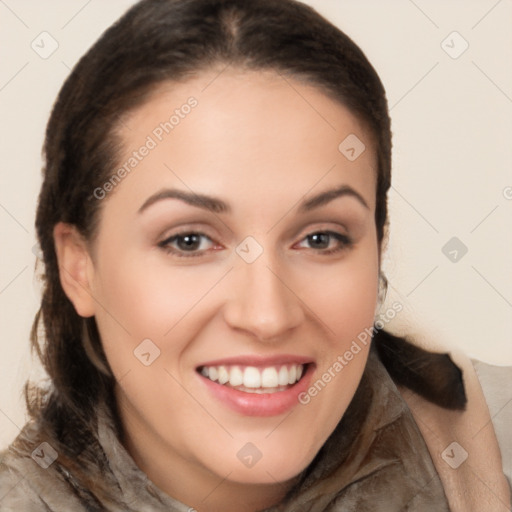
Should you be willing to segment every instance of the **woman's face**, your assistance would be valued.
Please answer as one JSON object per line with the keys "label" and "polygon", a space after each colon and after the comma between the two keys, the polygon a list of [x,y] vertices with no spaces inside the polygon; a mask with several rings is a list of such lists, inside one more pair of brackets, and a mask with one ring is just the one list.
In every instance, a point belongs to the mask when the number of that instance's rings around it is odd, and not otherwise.
{"label": "woman's face", "polygon": [[308,465],[336,426],[354,394],[366,362],[368,347],[360,343],[358,352],[351,343],[373,323],[378,291],[378,248],[375,223],[376,153],[365,129],[348,110],[313,88],[273,73],[226,71],[205,73],[182,84],[167,84],[119,124],[124,149],[115,171],[118,178],[93,193],[102,204],[101,218],[88,273],[94,312],[107,357],[117,381],[116,393],[130,453],[151,477],[179,467],[185,475],[244,483],[270,483],[288,481]]}

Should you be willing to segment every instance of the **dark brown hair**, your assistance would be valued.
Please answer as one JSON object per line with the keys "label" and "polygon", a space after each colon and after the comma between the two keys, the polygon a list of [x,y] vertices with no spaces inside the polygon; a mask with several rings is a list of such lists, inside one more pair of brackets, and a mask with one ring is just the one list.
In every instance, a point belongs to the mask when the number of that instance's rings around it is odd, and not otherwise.
{"label": "dark brown hair", "polygon": [[121,116],[143,103],[156,86],[164,82],[182,81],[201,71],[226,65],[246,70],[273,70],[285,76],[311,84],[348,108],[363,123],[374,143],[378,163],[375,218],[379,247],[383,242],[387,220],[387,195],[391,177],[391,131],[384,88],[377,74],[362,52],[350,38],[308,6],[293,0],[143,0],[130,9],[123,17],[107,30],[77,64],[61,89],[48,123],[44,148],[44,178],[37,209],[36,230],[44,261],[44,290],[40,309],[34,321],[31,339],[52,384],[47,392],[27,386],[27,404],[30,412],[55,443],[62,461],[66,460],[89,486],[101,494],[101,482],[88,482],[87,464],[97,464],[91,450],[96,408],[101,400],[114,410],[113,383],[94,318],[82,319],[77,313],[61,287],[52,229],[60,221],[75,225],[87,240],[92,240],[96,232],[102,202],[92,198],[92,192],[107,181],[118,164],[120,144],[115,135]]}

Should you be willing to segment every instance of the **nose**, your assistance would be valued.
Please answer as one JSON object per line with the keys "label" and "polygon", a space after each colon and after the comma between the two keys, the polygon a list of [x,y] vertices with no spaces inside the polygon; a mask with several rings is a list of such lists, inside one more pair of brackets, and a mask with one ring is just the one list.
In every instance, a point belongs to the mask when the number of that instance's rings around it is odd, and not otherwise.
{"label": "nose", "polygon": [[268,260],[262,257],[250,264],[240,261],[232,274],[232,292],[224,308],[224,319],[231,328],[244,331],[257,338],[261,341],[275,341],[301,324],[304,318],[303,302],[294,290],[294,284],[291,278],[274,264],[271,266]]}

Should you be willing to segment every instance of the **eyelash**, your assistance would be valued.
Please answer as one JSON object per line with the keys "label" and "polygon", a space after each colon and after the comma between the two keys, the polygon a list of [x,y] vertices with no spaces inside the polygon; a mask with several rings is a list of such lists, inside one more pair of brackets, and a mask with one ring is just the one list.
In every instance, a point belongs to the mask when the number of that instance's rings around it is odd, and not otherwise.
{"label": "eyelash", "polygon": [[[207,250],[197,251],[185,251],[173,248],[169,245],[181,238],[192,235],[205,238],[214,243],[212,239],[204,233],[193,231],[186,231],[172,235],[157,245],[166,252],[178,257],[201,257]],[[320,254],[325,256],[337,253],[343,250],[349,249],[353,246],[353,242],[351,238],[346,235],[334,231],[326,230],[319,230],[306,235],[301,241],[301,242],[315,235],[322,234],[327,235],[337,240],[339,243],[338,247],[331,249],[319,249],[318,251]],[[317,249],[310,248],[315,251]]]}

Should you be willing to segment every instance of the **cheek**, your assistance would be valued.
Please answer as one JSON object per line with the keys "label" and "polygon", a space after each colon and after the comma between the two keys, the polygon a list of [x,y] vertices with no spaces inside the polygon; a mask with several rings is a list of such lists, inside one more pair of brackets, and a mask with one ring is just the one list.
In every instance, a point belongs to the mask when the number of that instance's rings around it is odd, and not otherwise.
{"label": "cheek", "polygon": [[335,265],[317,266],[303,285],[300,296],[305,298],[306,303],[323,323],[330,339],[339,344],[355,337],[367,327],[373,325],[378,293],[378,277],[379,273],[377,248],[373,249],[373,244],[366,244],[372,247],[361,247],[349,257]]}
{"label": "cheek", "polygon": [[[129,366],[133,363],[133,352],[143,340],[148,339],[168,355],[179,354],[185,347],[187,340],[193,337],[195,328],[200,329],[211,313],[211,306],[206,307],[208,301],[201,301],[222,274],[219,269],[192,267],[171,268],[159,254],[142,260],[133,255],[127,254],[120,258],[103,260],[103,266],[96,275],[95,295],[99,304],[96,319],[106,353],[112,366],[122,368]],[[187,336],[180,334],[184,325],[187,327]]]}
{"label": "cheek", "polygon": [[378,293],[378,255],[376,247],[374,252],[369,243],[368,248],[362,248],[334,268],[322,267],[317,269],[314,279],[304,286],[303,296],[307,298],[307,304],[322,322],[324,329],[316,375],[309,388],[300,400],[309,415],[318,419],[323,426],[318,432],[318,442],[322,442],[322,436],[331,431],[340,419],[353,396],[364,370],[370,345]]}

